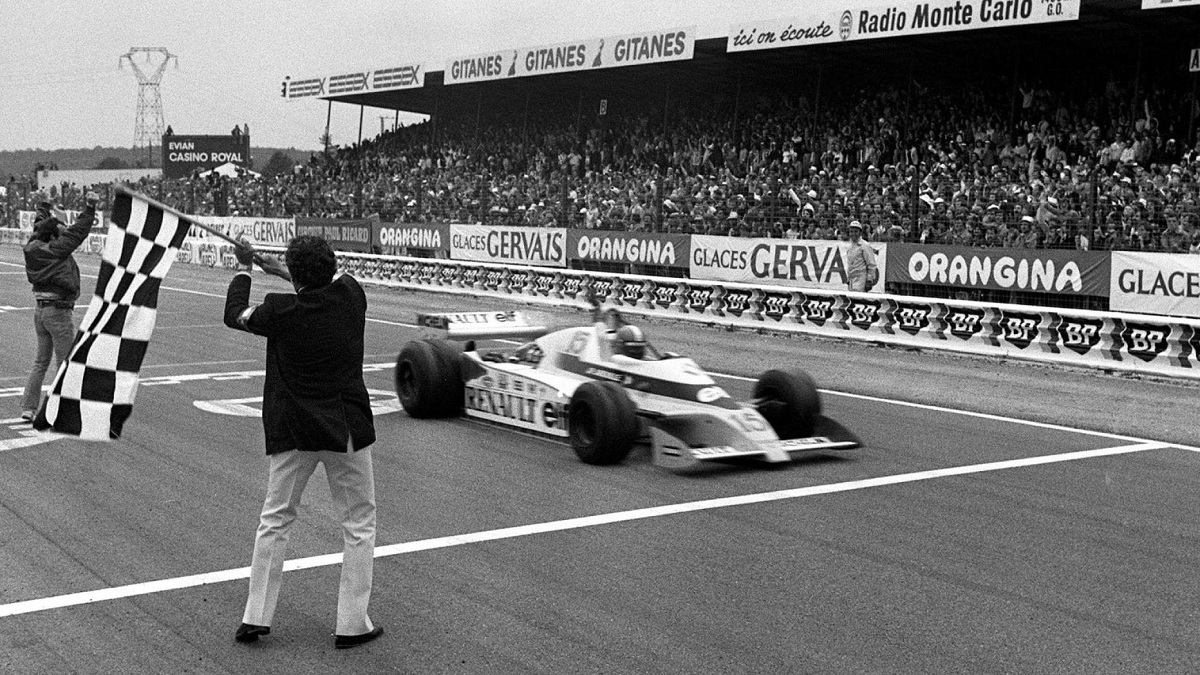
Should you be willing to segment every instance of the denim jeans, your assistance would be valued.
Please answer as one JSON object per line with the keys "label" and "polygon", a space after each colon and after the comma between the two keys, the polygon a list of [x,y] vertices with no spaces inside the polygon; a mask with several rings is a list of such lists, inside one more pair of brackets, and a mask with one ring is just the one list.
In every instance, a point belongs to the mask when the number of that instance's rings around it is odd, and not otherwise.
{"label": "denim jeans", "polygon": [[75,336],[75,329],[73,317],[73,308],[39,304],[34,311],[34,325],[37,342],[36,354],[31,372],[23,394],[21,405],[22,411],[36,411],[40,405],[42,393],[42,386],[53,355],[57,368],[69,355]]}

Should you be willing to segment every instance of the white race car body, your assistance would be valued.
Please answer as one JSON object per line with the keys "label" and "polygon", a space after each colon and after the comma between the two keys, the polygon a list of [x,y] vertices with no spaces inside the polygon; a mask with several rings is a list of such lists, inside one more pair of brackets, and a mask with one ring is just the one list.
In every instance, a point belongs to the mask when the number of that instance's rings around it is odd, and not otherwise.
{"label": "white race car body", "polygon": [[[570,405],[577,389],[586,382],[601,381],[618,384],[635,406],[641,434],[649,433],[654,463],[669,468],[686,468],[701,462],[752,456],[770,462],[788,461],[792,454],[825,449],[844,449],[858,446],[858,439],[835,423],[826,426],[831,433],[816,433],[800,438],[783,439],[753,404],[737,401],[692,359],[669,354],[661,356],[650,347],[642,360],[615,353],[613,326],[602,323],[553,331],[527,324],[518,312],[482,312],[418,316],[418,324],[445,329],[451,339],[470,340],[462,354],[463,413],[470,417],[556,437],[569,437]],[[474,348],[473,340],[538,335],[537,339],[510,350],[484,352]]]}

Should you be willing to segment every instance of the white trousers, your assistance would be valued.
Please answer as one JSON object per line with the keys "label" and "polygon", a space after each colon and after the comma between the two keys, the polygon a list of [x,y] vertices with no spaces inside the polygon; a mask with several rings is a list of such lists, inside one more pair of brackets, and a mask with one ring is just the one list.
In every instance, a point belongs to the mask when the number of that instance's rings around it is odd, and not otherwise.
{"label": "white trousers", "polygon": [[372,456],[369,447],[356,452],[310,451],[295,450],[269,455],[269,474],[267,491],[257,530],[251,567],[248,598],[243,617],[243,623],[271,626],[281,585],[289,535],[306,485],[318,464],[324,464],[331,495],[341,514],[344,544],[338,601],[336,634],[341,635],[356,635],[374,630],[367,612],[372,587],[376,516]]}

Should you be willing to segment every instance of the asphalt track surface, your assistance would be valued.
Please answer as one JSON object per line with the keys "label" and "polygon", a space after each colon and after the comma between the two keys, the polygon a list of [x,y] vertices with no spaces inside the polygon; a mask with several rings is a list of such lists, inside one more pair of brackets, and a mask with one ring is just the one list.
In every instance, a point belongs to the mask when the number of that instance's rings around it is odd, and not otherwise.
{"label": "asphalt track surface", "polygon": [[[252,646],[234,643],[266,470],[258,418],[264,342],[223,327],[220,318],[229,271],[177,265],[164,285],[155,333],[132,417],[121,440],[103,444],[37,435],[16,424],[19,396],[32,357],[31,300],[15,246],[0,247],[0,561],[0,673],[1191,673],[1200,671],[1199,453],[1194,385],[659,322],[647,326],[657,346],[693,355],[737,397],[747,397],[753,375],[782,362],[807,367],[824,389],[825,411],[863,437],[861,450],[813,456],[778,468],[721,465],[681,475],[655,468],[641,448],[619,467],[581,465],[565,445],[465,421],[417,421],[396,409],[391,368],[419,310],[497,307],[495,303],[369,286],[366,378],[379,406],[375,452],[379,521],[372,616],[387,634],[354,651],[332,649],[341,532],[321,472],[310,483],[291,543],[288,569],[272,634]],[[96,258],[83,256],[85,298],[94,285]],[[586,320],[575,310],[545,313],[563,326]],[[253,291],[286,290],[281,281],[259,274]]]}

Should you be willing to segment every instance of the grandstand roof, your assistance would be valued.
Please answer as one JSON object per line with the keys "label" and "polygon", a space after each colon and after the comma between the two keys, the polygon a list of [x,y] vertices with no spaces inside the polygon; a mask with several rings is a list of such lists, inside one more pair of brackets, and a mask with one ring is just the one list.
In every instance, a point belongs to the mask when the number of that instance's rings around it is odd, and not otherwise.
{"label": "grandstand roof", "polygon": [[671,91],[717,89],[732,93],[745,85],[763,87],[824,78],[825,86],[869,86],[873,83],[912,78],[949,79],[992,72],[1034,80],[1041,74],[1098,71],[1134,73],[1144,64],[1186,70],[1186,59],[1191,48],[1200,48],[1200,7],[1141,10],[1141,0],[1082,0],[1078,21],[866,40],[787,48],[727,53],[725,37],[697,41],[692,60],[449,85],[444,85],[444,71],[427,71],[424,87],[320,97],[331,101],[431,115],[452,111],[470,112],[484,105],[491,109],[520,110],[534,102],[591,98],[636,94],[646,98],[657,92],[669,97]]}

